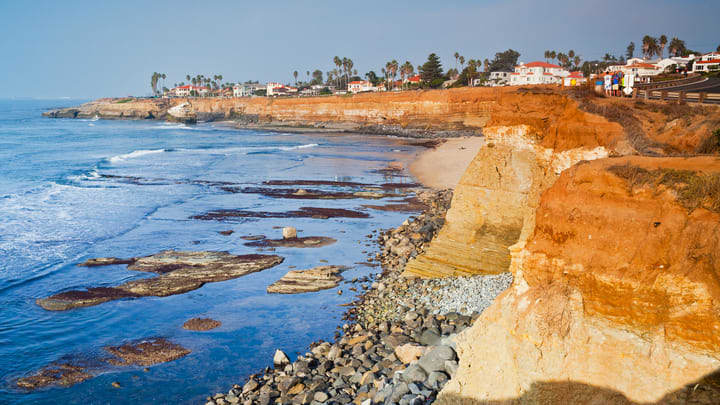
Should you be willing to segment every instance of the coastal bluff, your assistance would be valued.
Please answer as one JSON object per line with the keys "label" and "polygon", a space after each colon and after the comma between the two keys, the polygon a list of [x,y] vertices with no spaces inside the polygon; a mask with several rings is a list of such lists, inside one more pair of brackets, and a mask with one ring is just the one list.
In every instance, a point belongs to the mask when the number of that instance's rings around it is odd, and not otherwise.
{"label": "coastal bluff", "polygon": [[720,368],[720,282],[717,276],[720,260],[720,160],[715,156],[680,158],[658,158],[633,156],[584,161],[563,172],[555,183],[542,194],[535,216],[536,224],[528,239],[510,247],[513,283],[458,340],[459,371],[439,395],[438,404],[506,403],[511,404],[580,403],[718,403],[717,372]]}

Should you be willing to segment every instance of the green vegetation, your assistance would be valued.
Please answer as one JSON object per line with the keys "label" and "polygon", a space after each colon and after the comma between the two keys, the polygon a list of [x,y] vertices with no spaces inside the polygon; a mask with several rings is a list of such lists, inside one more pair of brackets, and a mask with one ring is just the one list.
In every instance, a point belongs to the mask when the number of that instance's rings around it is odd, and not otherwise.
{"label": "green vegetation", "polygon": [[696,209],[701,208],[720,213],[720,173],[704,174],[689,170],[661,169],[649,170],[627,164],[609,167],[609,171],[626,181],[631,192],[638,187],[648,186],[657,190],[661,185],[676,192],[676,201],[690,212]]}
{"label": "green vegetation", "polygon": [[489,64],[487,71],[492,72],[497,71],[512,72],[517,63],[520,53],[512,49],[509,49],[503,52],[496,53],[494,58]]}
{"label": "green vegetation", "polygon": [[134,98],[130,97],[126,98],[123,98],[115,102],[117,104],[122,104],[130,102],[134,100]]}
{"label": "green vegetation", "polygon": [[428,57],[427,61],[419,68],[419,72],[421,77],[421,80],[426,83],[432,88],[436,88],[441,86],[444,80],[443,75],[442,65],[439,58],[435,53],[431,53]]}

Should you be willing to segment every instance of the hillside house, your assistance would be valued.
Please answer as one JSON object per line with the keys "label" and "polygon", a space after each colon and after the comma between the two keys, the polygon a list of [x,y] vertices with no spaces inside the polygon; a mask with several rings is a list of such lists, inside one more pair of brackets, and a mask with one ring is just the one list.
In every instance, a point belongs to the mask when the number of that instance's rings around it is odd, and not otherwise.
{"label": "hillside house", "polygon": [[560,66],[544,62],[537,61],[525,64],[521,64],[515,67],[515,71],[510,74],[510,85],[525,85],[548,84],[560,84],[563,78],[570,75],[570,72]]}
{"label": "hillside house", "polygon": [[348,92],[355,94],[356,93],[364,92],[377,91],[370,81],[365,80],[363,81],[353,81],[348,83]]}
{"label": "hillside house", "polygon": [[720,52],[710,52],[699,57],[694,61],[693,68],[693,72],[698,73],[711,72],[720,70]]}

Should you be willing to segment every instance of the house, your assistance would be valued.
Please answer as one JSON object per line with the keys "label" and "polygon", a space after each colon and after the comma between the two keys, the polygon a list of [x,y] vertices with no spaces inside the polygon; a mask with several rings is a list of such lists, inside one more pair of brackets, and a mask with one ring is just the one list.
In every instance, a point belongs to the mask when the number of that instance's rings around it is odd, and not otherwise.
{"label": "house", "polygon": [[563,86],[578,86],[582,84],[587,82],[587,79],[584,77],[583,73],[579,71],[574,71],[576,72],[571,72],[568,76],[564,77],[562,82]]}
{"label": "house", "polygon": [[348,92],[355,94],[356,93],[364,92],[377,91],[370,81],[365,80],[363,81],[353,81],[348,83]]}
{"label": "house", "polygon": [[[510,79],[511,72],[501,71],[496,71],[494,72],[490,72],[488,79],[488,84],[493,87],[498,86],[502,86],[507,85]],[[480,79],[475,79],[479,85]]]}
{"label": "house", "polygon": [[635,75],[639,77],[654,76],[659,74],[663,72],[663,69],[658,66],[654,64],[648,63],[643,63],[637,62],[631,64],[610,66],[609,69],[611,71],[621,71],[626,75],[631,74]]}
{"label": "house", "polygon": [[419,74],[416,75],[408,77],[404,80],[404,83],[416,84],[420,84],[421,80],[421,78]]}
{"label": "house", "polygon": [[521,64],[515,67],[515,71],[510,74],[510,85],[525,85],[548,84],[560,84],[563,78],[570,75],[570,72],[557,65],[544,62],[537,61],[525,64]]}
{"label": "house", "polygon": [[251,96],[254,92],[253,88],[249,85],[245,84],[237,84],[233,86],[233,97],[244,97]]}
{"label": "house", "polygon": [[208,94],[210,90],[208,87],[204,87],[192,85],[186,85],[180,86],[174,88],[170,90],[170,95],[176,97],[204,96]]}
{"label": "house", "polygon": [[210,90],[208,94],[211,96],[222,97],[229,98],[233,96],[233,91],[231,88],[227,87],[228,88],[221,88]]}
{"label": "house", "polygon": [[720,52],[710,52],[699,57],[694,61],[693,66],[693,72],[698,73],[711,72],[720,70]]}

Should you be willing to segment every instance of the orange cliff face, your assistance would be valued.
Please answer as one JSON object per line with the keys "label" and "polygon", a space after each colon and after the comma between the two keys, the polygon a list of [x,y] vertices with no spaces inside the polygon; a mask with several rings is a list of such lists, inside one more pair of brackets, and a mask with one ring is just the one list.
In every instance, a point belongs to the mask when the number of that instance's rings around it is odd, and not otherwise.
{"label": "orange cliff face", "polygon": [[559,179],[542,196],[536,214],[536,225],[528,240],[511,247],[514,282],[458,340],[459,371],[438,397],[438,404],[504,403],[513,404],[658,402],[716,404],[720,388],[705,377],[720,370],[720,212],[720,161],[717,157],[655,158],[633,156],[582,162],[563,172]]}

